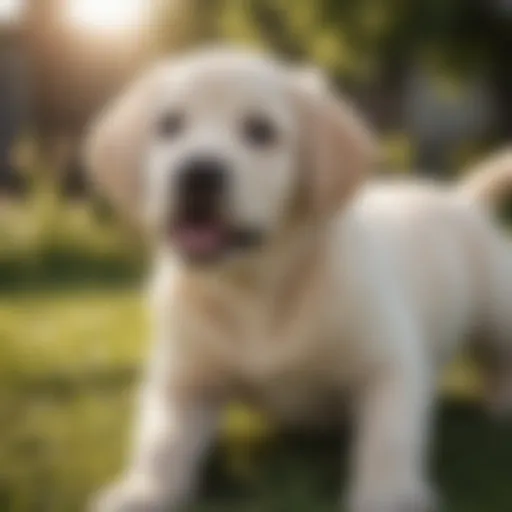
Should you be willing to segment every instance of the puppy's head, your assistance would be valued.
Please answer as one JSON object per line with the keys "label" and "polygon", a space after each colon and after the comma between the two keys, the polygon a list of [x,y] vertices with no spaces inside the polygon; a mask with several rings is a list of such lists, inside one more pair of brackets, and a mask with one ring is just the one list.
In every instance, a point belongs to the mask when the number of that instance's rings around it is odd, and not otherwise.
{"label": "puppy's head", "polygon": [[322,218],[340,208],[354,190],[371,164],[372,142],[360,122],[344,103],[333,95],[323,81],[309,71],[300,73],[259,56],[227,51],[210,51],[160,65],[131,86],[100,119],[91,132],[88,143],[88,163],[96,181],[117,207],[152,233],[158,241],[189,260],[205,262],[236,254],[241,255],[266,243],[285,229],[292,210],[301,212],[301,218]]}

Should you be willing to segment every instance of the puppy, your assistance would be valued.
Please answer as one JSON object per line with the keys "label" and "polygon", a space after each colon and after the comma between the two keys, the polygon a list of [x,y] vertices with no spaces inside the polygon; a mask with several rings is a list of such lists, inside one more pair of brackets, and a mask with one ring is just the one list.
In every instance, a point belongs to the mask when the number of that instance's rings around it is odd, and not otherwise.
{"label": "puppy", "polygon": [[[424,465],[436,377],[463,341],[477,336],[501,360],[505,374],[511,354],[512,315],[508,311],[512,298],[512,263],[509,246],[480,202],[492,196],[490,185],[479,175],[457,188],[402,183],[364,184],[377,156],[372,135],[342,97],[337,97],[323,81],[261,56],[234,50],[209,50],[160,64],[127,90],[93,128],[88,145],[89,166],[95,180],[120,211],[143,228],[154,248],[155,260],[151,291],[155,342],[143,389],[137,438],[131,464],[122,480],[96,502],[92,510],[103,512],[138,512],[174,510],[192,497],[201,462],[214,437],[223,404],[236,397],[250,399],[286,421],[334,420],[348,400],[356,423],[349,508],[350,512],[424,512],[434,509]],[[501,163],[491,182],[501,182],[511,169]]]}

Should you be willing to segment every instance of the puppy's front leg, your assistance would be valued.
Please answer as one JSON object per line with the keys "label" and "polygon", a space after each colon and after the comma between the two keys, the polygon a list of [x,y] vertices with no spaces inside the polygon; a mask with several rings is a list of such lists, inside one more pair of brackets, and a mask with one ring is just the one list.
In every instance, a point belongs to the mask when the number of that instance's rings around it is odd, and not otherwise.
{"label": "puppy's front leg", "polygon": [[426,371],[426,361],[419,360],[414,357],[408,357],[406,361],[396,362],[370,376],[359,397],[355,451],[355,479],[350,512],[430,512],[434,508],[424,474],[424,462],[432,392],[431,383]]}
{"label": "puppy's front leg", "polygon": [[149,380],[143,393],[141,408],[141,421],[132,463],[124,478],[101,495],[92,508],[92,512],[173,512],[189,498],[194,486],[202,456],[213,439],[217,424],[219,406],[197,388],[186,387],[174,379],[163,356],[160,360],[155,360],[149,373]]}

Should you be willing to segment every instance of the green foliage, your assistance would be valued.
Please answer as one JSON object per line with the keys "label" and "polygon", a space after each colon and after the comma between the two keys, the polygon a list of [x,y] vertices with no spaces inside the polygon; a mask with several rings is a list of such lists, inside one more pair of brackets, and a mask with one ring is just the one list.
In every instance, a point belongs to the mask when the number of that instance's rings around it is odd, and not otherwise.
{"label": "green foliage", "polygon": [[135,243],[137,239],[129,235],[111,219],[98,213],[93,202],[70,202],[62,200],[53,188],[42,185],[25,201],[5,201],[0,204],[0,288],[31,286],[45,282],[61,283],[69,280],[121,281],[140,275],[143,264],[143,256],[140,243]]}
{"label": "green foliage", "polygon": [[402,132],[393,132],[385,134],[382,138],[381,146],[382,158],[384,164],[387,169],[391,169],[397,172],[404,173],[411,173],[413,168],[414,156],[414,149],[409,138]]}
{"label": "green foliage", "polygon": [[336,2],[324,1],[316,2],[305,0],[280,0],[275,2],[252,0],[243,1],[225,0],[220,16],[219,31],[222,37],[232,40],[247,42],[270,49],[287,57],[315,62],[335,75],[347,78],[360,79],[366,77],[372,72],[375,65],[374,52],[390,23],[390,13],[381,2]]}
{"label": "green foliage", "polygon": [[[499,12],[486,2],[458,0],[421,0],[413,2],[398,0],[219,0],[210,3],[210,9],[206,15],[210,21],[209,34],[216,33],[217,37],[247,43],[266,48],[286,56],[315,62],[346,83],[366,81],[388,66],[398,66],[421,60],[436,72],[455,75],[488,71],[496,63],[506,65],[498,51],[511,27],[506,15]],[[199,6],[197,13],[201,16],[202,11]]]}

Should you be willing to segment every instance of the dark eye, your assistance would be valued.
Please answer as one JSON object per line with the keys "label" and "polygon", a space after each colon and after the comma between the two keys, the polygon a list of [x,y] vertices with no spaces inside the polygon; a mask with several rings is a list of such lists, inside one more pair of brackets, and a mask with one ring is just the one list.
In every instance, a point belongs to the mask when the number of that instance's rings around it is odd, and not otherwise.
{"label": "dark eye", "polygon": [[171,139],[177,137],[183,131],[185,124],[185,120],[183,114],[179,112],[167,112],[157,119],[155,129],[156,133],[160,138],[165,139]]}
{"label": "dark eye", "polygon": [[243,125],[243,134],[245,139],[254,146],[265,147],[273,144],[277,139],[277,129],[271,120],[263,116],[254,115],[246,118]]}

